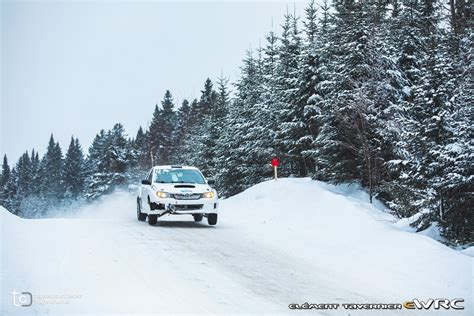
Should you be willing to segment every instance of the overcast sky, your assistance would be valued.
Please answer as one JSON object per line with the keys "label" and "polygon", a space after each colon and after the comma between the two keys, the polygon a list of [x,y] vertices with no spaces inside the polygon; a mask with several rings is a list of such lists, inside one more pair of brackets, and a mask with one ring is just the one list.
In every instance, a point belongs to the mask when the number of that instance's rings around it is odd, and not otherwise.
{"label": "overcast sky", "polygon": [[[176,102],[181,103],[183,99],[199,97],[204,81],[208,77],[215,80],[222,72],[233,80],[238,76],[242,58],[249,47],[257,47],[271,27],[272,16],[274,20],[274,30],[280,32],[280,25],[287,10],[293,11],[293,1],[239,2],[168,2],[148,1],[144,2],[80,1],[73,2],[17,1],[1,1],[1,108],[0,155],[7,154],[11,165],[26,150],[33,148],[44,154],[51,132],[60,143],[64,154],[72,134],[79,139],[86,150],[100,129],[110,129],[116,121],[123,123],[129,136],[134,136],[140,125],[146,127],[150,120],[155,104],[160,102],[166,89],[171,90]],[[296,1],[296,13],[303,16],[306,1]]]}

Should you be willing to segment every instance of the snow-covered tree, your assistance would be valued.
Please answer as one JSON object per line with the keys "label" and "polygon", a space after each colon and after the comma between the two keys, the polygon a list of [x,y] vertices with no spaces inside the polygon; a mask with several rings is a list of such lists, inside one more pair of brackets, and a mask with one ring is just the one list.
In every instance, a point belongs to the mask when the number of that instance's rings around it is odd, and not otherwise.
{"label": "snow-covered tree", "polygon": [[161,108],[155,105],[152,121],[147,132],[147,148],[149,153],[153,158],[154,165],[161,164],[168,164],[173,163],[175,146],[174,147],[175,137],[175,132],[177,121],[176,114],[174,110],[174,103],[173,98],[169,90],[167,90],[161,103]]}
{"label": "snow-covered tree", "polygon": [[51,199],[52,203],[54,203],[63,197],[64,191],[64,186],[62,174],[63,168],[63,161],[62,152],[59,143],[55,142],[53,135],[51,135],[46,152],[41,161],[39,175],[40,173],[40,193],[47,199]]}
{"label": "snow-covered tree", "polygon": [[300,30],[298,28],[298,18],[286,13],[284,22],[282,26],[283,31],[280,38],[280,51],[278,64],[276,73],[277,79],[277,93],[279,101],[278,107],[279,115],[279,127],[276,136],[276,141],[278,150],[285,167],[282,167],[282,174],[293,174],[302,176],[306,176],[309,171],[306,162],[301,153],[305,148],[306,143],[304,137],[307,133],[307,129],[304,118],[304,101],[300,102],[298,95],[298,91],[300,87],[299,77],[302,43]]}
{"label": "snow-covered tree", "polygon": [[8,159],[6,153],[3,158],[2,169],[2,171],[0,179],[0,189],[4,188],[5,184],[9,181],[11,174],[11,170],[8,163]]}
{"label": "snow-covered tree", "polygon": [[141,126],[140,126],[138,130],[132,145],[134,151],[136,156],[137,162],[136,160],[138,172],[146,170],[151,167],[151,159],[150,155],[147,151],[147,139],[146,135]]}
{"label": "snow-covered tree", "polygon": [[118,122],[112,129],[107,132],[103,130],[96,136],[90,148],[86,163],[88,170],[88,176],[86,180],[87,185],[86,192],[86,197],[90,200],[96,199],[102,195],[110,192],[118,186],[126,184],[129,170],[136,158],[133,154],[132,146],[126,137],[124,129],[122,125]]}
{"label": "snow-covered tree", "polygon": [[84,164],[84,158],[81,145],[80,147],[79,139],[71,137],[71,140],[64,160],[63,181],[65,188],[65,197],[70,198],[76,198],[82,193],[84,186],[85,175]]}

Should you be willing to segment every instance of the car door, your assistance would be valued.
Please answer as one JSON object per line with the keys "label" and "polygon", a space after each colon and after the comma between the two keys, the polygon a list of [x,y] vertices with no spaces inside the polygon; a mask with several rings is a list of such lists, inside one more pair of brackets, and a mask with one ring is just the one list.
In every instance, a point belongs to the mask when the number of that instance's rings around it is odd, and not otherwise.
{"label": "car door", "polygon": [[[142,205],[143,207],[143,203],[147,203],[149,194],[150,194],[151,190],[151,185],[149,185],[141,184],[141,195]],[[148,173],[146,179],[147,180],[151,182],[149,183],[152,183],[153,177],[153,169],[151,169]]]}

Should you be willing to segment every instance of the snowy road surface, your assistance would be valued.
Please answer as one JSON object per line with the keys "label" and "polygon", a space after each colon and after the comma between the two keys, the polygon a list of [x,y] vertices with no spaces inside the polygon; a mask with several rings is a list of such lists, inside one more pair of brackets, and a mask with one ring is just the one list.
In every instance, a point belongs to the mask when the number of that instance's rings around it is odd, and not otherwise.
{"label": "snowy road surface", "polygon": [[[126,193],[116,193],[65,218],[30,220],[20,219],[1,209],[1,315],[78,315],[181,313],[215,313],[345,315],[445,315],[447,311],[353,311],[339,310],[305,312],[289,310],[289,303],[399,303],[416,298],[465,298],[465,311],[449,311],[453,315],[472,315],[473,258],[448,248],[428,237],[396,229],[391,216],[366,203],[367,196],[360,190],[330,186],[307,179],[282,179],[277,182],[262,183],[233,198],[222,202],[218,225],[214,227],[192,221],[192,217],[168,216],[153,227],[136,220],[134,198]],[[26,307],[14,306],[12,291],[32,293],[33,305]]]}

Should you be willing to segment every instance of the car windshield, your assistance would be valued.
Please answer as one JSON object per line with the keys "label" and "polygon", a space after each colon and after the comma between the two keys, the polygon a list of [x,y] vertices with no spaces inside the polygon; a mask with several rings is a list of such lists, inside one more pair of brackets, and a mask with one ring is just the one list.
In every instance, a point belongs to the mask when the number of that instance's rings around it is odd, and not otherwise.
{"label": "car windshield", "polygon": [[205,184],[205,181],[202,175],[199,171],[191,169],[156,169],[154,177],[154,183],[186,183],[201,184]]}

